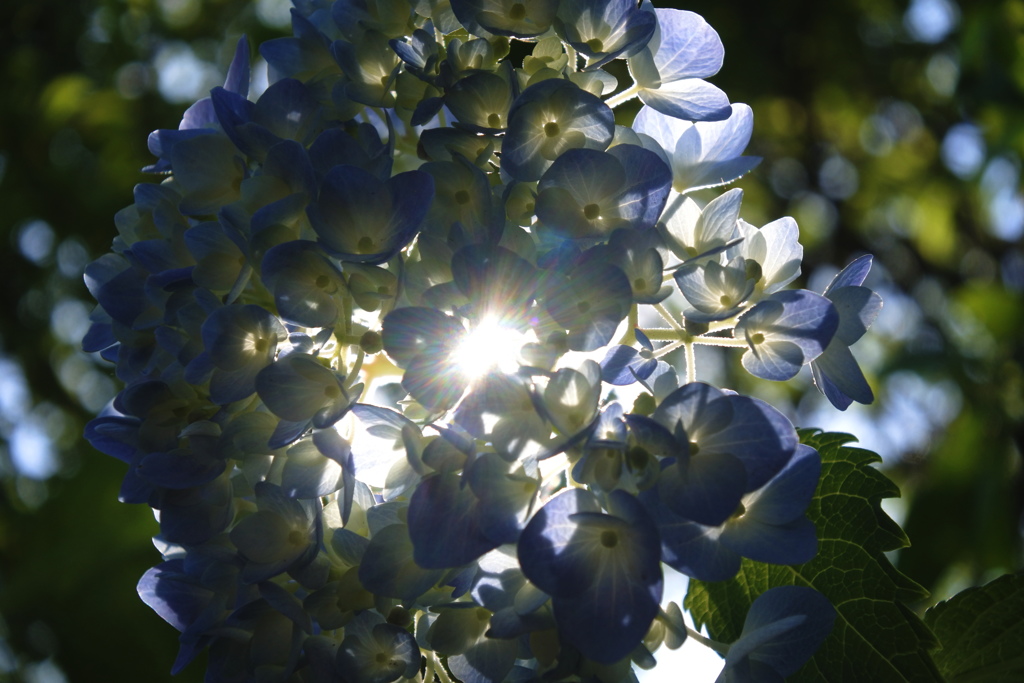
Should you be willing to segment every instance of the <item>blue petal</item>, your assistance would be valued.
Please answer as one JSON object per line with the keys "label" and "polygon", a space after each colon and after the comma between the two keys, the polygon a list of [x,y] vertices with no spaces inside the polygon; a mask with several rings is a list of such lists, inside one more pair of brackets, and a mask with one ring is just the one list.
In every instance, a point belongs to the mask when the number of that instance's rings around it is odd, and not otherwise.
{"label": "blue petal", "polygon": [[725,669],[717,681],[731,680],[729,673],[734,669],[741,671],[752,663],[767,667],[782,679],[798,671],[820,646],[832,630],[837,611],[825,596],[811,588],[800,586],[779,586],[768,590],[755,599],[748,612],[740,639],[731,645],[727,655]]}
{"label": "blue petal", "polygon": [[600,364],[602,369],[602,381],[613,385],[622,386],[631,384],[640,379],[646,379],[653,371],[657,364],[656,360],[642,357],[636,349],[622,345],[614,345],[609,348]]}
{"label": "blue petal", "polygon": [[413,358],[408,364],[403,375],[401,384],[412,397],[430,410],[442,411],[454,407],[470,384],[458,368],[458,360],[451,357],[450,347],[446,344],[429,349]]}
{"label": "blue petal", "polygon": [[753,518],[743,524],[727,524],[720,539],[721,544],[743,556],[758,562],[782,565],[798,565],[810,561],[817,554],[818,544],[815,525],[804,516],[782,524],[764,524]]}
{"label": "blue petal", "polygon": [[[557,146],[549,150],[548,146],[552,140],[561,140],[566,146],[600,150],[606,149],[614,137],[614,114],[603,101],[566,80],[549,79],[526,88],[515,101],[509,112],[507,130],[502,143],[502,170],[516,180],[527,181],[538,180],[554,159],[545,157],[564,150]],[[547,132],[551,123],[557,124],[558,133],[551,138]],[[572,142],[565,136],[570,133],[580,134],[579,142]]]}
{"label": "blue petal", "polygon": [[672,512],[655,491],[647,491],[640,496],[656,521],[662,545],[662,560],[671,567],[688,576],[705,581],[721,581],[734,577],[740,568],[741,555],[717,542],[720,532],[718,528],[698,524],[681,517]]}
{"label": "blue petal", "polygon": [[805,357],[801,349],[797,344],[787,341],[767,341],[746,352],[742,357],[741,361],[744,368],[753,375],[762,379],[774,381],[785,381],[796,376],[805,363]]}
{"label": "blue petal", "polygon": [[672,183],[672,173],[658,155],[636,145],[620,144],[611,148],[608,153],[619,160],[626,172],[625,182],[619,192],[618,205],[619,212],[628,222],[630,227],[641,229],[653,227],[659,218],[665,206]]}
{"label": "blue petal", "polygon": [[445,472],[424,479],[417,487],[410,500],[408,512],[409,533],[412,541],[415,560],[418,566],[428,569],[438,569],[456,567],[469,563],[500,544],[485,537],[481,529],[477,498],[468,486],[464,486],[460,475],[453,472]]}
{"label": "blue petal", "polygon": [[162,618],[179,631],[185,631],[200,615],[215,596],[214,592],[202,585],[199,580],[185,573],[184,559],[164,562],[146,571],[138,583],[138,591],[140,598]]}
{"label": "blue petal", "polygon": [[458,320],[435,309],[424,307],[402,307],[390,311],[382,322],[382,338],[384,349],[398,367],[405,367],[418,355],[422,353],[430,346],[444,345],[454,350],[466,333],[465,328]]}
{"label": "blue petal", "polygon": [[757,304],[743,315],[736,327],[736,336],[746,339],[751,347],[744,356],[744,365],[752,374],[767,379],[788,379],[796,374],[796,364],[805,364],[817,358],[830,343],[839,326],[840,316],[834,305],[826,298],[806,290],[788,290],[778,292]]}
{"label": "blue petal", "polygon": [[797,434],[791,422],[779,411],[763,401],[750,397],[735,395],[727,398],[733,407],[733,416],[728,428],[701,443],[702,448],[711,448],[718,451],[732,453],[744,463],[747,471],[748,491],[758,489],[773,476],[787,463],[798,444]]}
{"label": "blue petal", "polygon": [[658,21],[658,32],[646,50],[654,52],[654,62],[661,82],[665,83],[688,78],[704,78],[714,75],[721,68],[724,58],[724,47],[716,31],[699,15],[692,12],[677,9],[659,8],[655,10]]}
{"label": "blue petal", "polygon": [[698,523],[715,526],[725,521],[736,509],[747,487],[747,478],[745,466],[738,458],[729,453],[700,454],[688,459],[687,465],[682,460],[664,469],[658,479],[658,492],[663,502],[677,514]]}
{"label": "blue petal", "polygon": [[643,103],[669,116],[694,121],[719,121],[727,119],[731,114],[732,110],[726,93],[716,86],[701,79],[684,79],[668,83],[664,83],[657,89],[642,89],[639,96]]}
{"label": "blue petal", "polygon": [[85,437],[93,447],[126,463],[131,463],[136,455],[139,429],[142,421],[135,417],[110,415],[95,418],[86,425]]}
{"label": "blue petal", "polygon": [[831,292],[828,298],[833,302],[839,314],[839,324],[835,337],[848,346],[853,344],[861,338],[877,317],[882,307],[882,299],[877,293],[863,286],[846,286]]}
{"label": "blue petal", "polygon": [[519,646],[515,639],[505,640],[489,637],[477,643],[465,653],[448,657],[446,663],[458,680],[464,683],[494,683],[498,681],[507,681],[507,675],[511,670],[518,656]]}
{"label": "blue petal", "polygon": [[[561,638],[578,649],[586,658],[609,665],[624,658],[642,641],[659,609],[663,585],[660,558],[659,536],[654,521],[636,498],[622,490],[616,490],[609,494],[610,515],[594,513],[578,513],[572,517],[583,527],[593,523],[600,536],[600,551],[592,547],[586,552],[598,562],[591,565],[592,585],[588,591],[574,596],[554,595],[552,605]],[[612,520],[623,521],[625,525],[612,524]]]}
{"label": "blue petal", "polygon": [[829,296],[832,292],[843,287],[856,286],[862,285],[870,270],[873,258],[869,253],[859,257],[849,264],[839,273],[835,277],[827,287],[824,292],[824,296]]}
{"label": "blue petal", "polygon": [[815,384],[835,407],[840,410],[846,410],[854,400],[863,404],[870,404],[874,399],[873,393],[849,347],[836,339],[811,365],[812,373]]}
{"label": "blue petal", "polygon": [[593,566],[580,543],[573,547],[573,539],[578,528],[571,518],[581,512],[600,512],[600,506],[595,495],[583,489],[571,488],[557,494],[535,513],[520,536],[517,547],[517,552],[522,569],[527,578],[545,593],[566,597],[579,596],[587,591],[592,580]]}

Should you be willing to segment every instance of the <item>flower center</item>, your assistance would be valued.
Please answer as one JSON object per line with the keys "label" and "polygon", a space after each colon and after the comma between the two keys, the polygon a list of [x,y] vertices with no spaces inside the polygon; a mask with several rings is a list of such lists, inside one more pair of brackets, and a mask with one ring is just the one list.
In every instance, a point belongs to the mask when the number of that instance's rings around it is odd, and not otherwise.
{"label": "flower center", "polygon": [[357,252],[363,254],[373,253],[376,249],[375,241],[370,236],[363,236],[358,240],[357,247]]}

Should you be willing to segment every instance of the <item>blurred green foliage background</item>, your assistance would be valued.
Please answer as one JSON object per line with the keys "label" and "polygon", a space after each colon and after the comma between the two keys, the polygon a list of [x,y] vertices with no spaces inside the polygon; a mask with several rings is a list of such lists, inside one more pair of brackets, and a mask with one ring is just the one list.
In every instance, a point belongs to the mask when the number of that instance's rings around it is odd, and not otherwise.
{"label": "blurred green foliage background", "polygon": [[[1024,138],[1024,0],[836,0],[828,3],[695,0],[673,5],[700,13],[719,31],[726,48],[726,65],[713,82],[754,109],[756,128],[749,153],[765,157],[760,167],[738,184],[745,189],[744,218],[758,226],[785,214],[797,217],[806,251],[803,284],[819,291],[838,268],[865,251],[877,255],[870,283],[887,301],[873,332],[855,348],[878,397],[874,405],[836,414],[802,381],[755,390],[788,409],[798,425],[852,432],[884,458],[884,468],[905,493],[887,509],[904,525],[913,545],[892,558],[900,569],[932,591],[932,602],[1022,566],[1024,406],[1024,203],[1020,180]],[[132,185],[152,180],[138,170],[150,162],[145,136],[156,128],[175,126],[184,107],[220,81],[237,37],[246,32],[254,44],[288,31],[287,5],[281,0],[5,0],[0,6],[0,232],[7,240],[0,252],[3,300],[0,322],[0,681],[169,681],[177,634],[137,599],[135,582],[159,557],[148,538],[158,530],[149,510],[116,502],[124,465],[91,449],[81,436],[84,423],[117,392],[110,367],[77,350],[92,306],[81,280],[83,267],[111,246],[114,212],[132,202]],[[756,389],[730,365],[709,356],[710,378],[750,392]],[[200,662],[174,680],[202,680]]]}

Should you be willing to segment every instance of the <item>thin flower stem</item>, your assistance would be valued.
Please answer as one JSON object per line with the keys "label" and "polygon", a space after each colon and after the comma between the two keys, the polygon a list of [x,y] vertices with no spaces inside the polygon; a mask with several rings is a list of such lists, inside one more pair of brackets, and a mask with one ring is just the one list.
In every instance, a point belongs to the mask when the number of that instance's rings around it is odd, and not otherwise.
{"label": "thin flower stem", "polygon": [[[365,353],[361,347],[355,347],[358,348],[356,358],[348,375],[348,379],[345,383],[347,389],[351,389],[358,381],[363,362],[365,355]],[[359,396],[355,398],[358,400]]]}
{"label": "thin flower stem", "polygon": [[684,345],[685,342],[680,340],[669,344],[653,353],[651,358],[659,359]]}
{"label": "thin flower stem", "polygon": [[691,339],[684,342],[687,368],[686,367],[687,384],[696,381],[696,366],[694,350],[694,345]]}
{"label": "thin flower stem", "polygon": [[693,343],[708,346],[739,348],[746,348],[748,345],[745,340],[725,337],[713,337],[701,336],[693,339]]}
{"label": "thin flower stem", "polygon": [[641,89],[641,87],[637,84],[634,85],[607,99],[605,103],[608,107],[613,109],[637,97]]}
{"label": "thin flower stem", "polygon": [[708,647],[724,657],[727,653],[729,649],[729,644],[717,642],[706,637],[687,626],[687,636]]}
{"label": "thin flower stem", "polygon": [[672,314],[664,305],[659,303],[654,305],[655,310],[661,315],[663,319],[667,322],[676,330],[683,330],[682,326],[677,322]]}
{"label": "thin flower stem", "polygon": [[345,295],[342,299],[342,308],[343,334],[347,335],[351,335],[352,331],[352,319],[354,302],[350,292],[346,291]]}
{"label": "thin flower stem", "polygon": [[627,327],[624,333],[618,343],[622,345],[631,346],[637,342],[635,331],[638,326],[638,306],[635,302],[630,308],[627,321]]}
{"label": "thin flower stem", "polygon": [[657,328],[647,329],[642,330],[648,337],[652,341],[669,341],[673,342],[685,340],[686,336],[685,330],[679,329]]}
{"label": "thin flower stem", "polygon": [[434,683],[434,658],[431,656],[425,656],[425,666],[422,678],[422,683]]}
{"label": "thin flower stem", "polygon": [[725,321],[714,322],[709,325],[709,332],[719,332],[733,330],[736,324],[736,320],[739,314]]}
{"label": "thin flower stem", "polygon": [[434,672],[441,683],[452,683],[452,682],[445,669],[443,663],[436,659],[436,654],[432,652],[430,658],[435,660],[437,665],[434,669]]}

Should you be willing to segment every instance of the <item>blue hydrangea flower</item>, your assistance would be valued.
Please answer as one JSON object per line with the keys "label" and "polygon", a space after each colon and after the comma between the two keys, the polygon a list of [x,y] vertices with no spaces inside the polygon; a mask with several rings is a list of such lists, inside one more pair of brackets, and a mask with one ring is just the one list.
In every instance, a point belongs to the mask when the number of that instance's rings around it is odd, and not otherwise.
{"label": "blue hydrangea flower", "polygon": [[834,303],[839,316],[837,331],[825,350],[811,365],[815,384],[836,408],[844,410],[854,401],[866,404],[873,402],[873,393],[849,348],[854,343],[865,333],[881,310],[882,302],[880,295],[862,285],[871,266],[872,256],[866,255],[855,260],[840,272],[826,288],[822,295]]}
{"label": "blue hydrangea flower", "polygon": [[[210,97],[204,97],[193,104],[184,113],[177,130],[160,129],[150,134],[147,143],[149,151],[158,158],[157,162],[144,168],[143,172],[164,173],[172,169],[172,165],[167,156],[171,149],[178,141],[202,135],[205,129],[217,127],[218,120]],[[247,98],[250,82],[250,50],[247,38],[243,35],[236,45],[235,53],[227,71],[223,88],[227,91]]]}
{"label": "blue hydrangea flower", "polygon": [[[293,0],[292,36],[262,44],[269,86],[251,101],[248,41],[239,41],[224,84],[186,111],[178,130],[159,130],[149,138],[162,182],[137,186],[133,205],[117,213],[114,246],[86,269],[86,282],[98,305],[83,347],[112,362],[125,388],[85,430],[92,445],[127,464],[120,497],[156,510],[162,560],[138,585],[143,600],[181,633],[176,672],[206,649],[210,683],[252,680],[386,683],[445,672],[465,683],[535,680],[623,680],[686,637],[678,606],[661,613],[662,561],[705,581],[729,578],[743,557],[766,563],[802,563],[814,555],[817,540],[804,512],[820,476],[820,461],[781,412],[761,401],[698,382],[694,345],[749,346],[742,363],[761,378],[786,379],[810,361],[817,385],[840,407],[871,394],[848,349],[877,315],[878,297],[862,286],[870,261],[855,261],[820,295],[786,288],[799,275],[799,230],[791,218],[755,227],[740,220],[741,190],[726,191],[700,205],[689,193],[733,181],[757,163],[743,154],[752,130],[752,113],[706,81],[723,63],[719,36],[696,14],[622,0]],[[722,680],[781,680],[810,655],[833,617],[818,594],[788,589],[767,592],[753,604],[741,639],[730,647]],[[612,109],[637,96],[644,104],[631,127],[617,124]],[[623,58],[636,83],[621,90],[610,66]],[[688,351],[685,374],[660,358],[680,346]]]}
{"label": "blue hydrangea flower", "polygon": [[658,610],[662,589],[658,536],[653,521],[634,497],[618,489],[609,493],[609,512],[603,512],[595,494],[573,487],[557,495],[535,514],[520,536],[518,554],[524,574],[539,588],[552,596],[553,609],[560,636],[590,659],[604,663],[613,663],[624,657],[642,640]]}
{"label": "blue hydrangea flower", "polygon": [[382,618],[367,611],[346,627],[345,638],[338,649],[337,660],[337,671],[341,677],[354,683],[390,683],[401,678],[408,678],[416,674],[420,665],[420,651],[412,635],[407,630],[385,622]]}
{"label": "blue hydrangea flower", "polygon": [[670,180],[668,169],[655,154],[636,146],[623,144],[613,147],[606,152],[588,149],[572,149],[559,156],[544,173],[537,186],[536,213],[545,228],[560,236],[572,238],[603,238],[620,228],[645,229],[653,227],[664,207],[668,195]]}
{"label": "blue hydrangea flower", "polygon": [[737,188],[726,192],[712,200],[702,209],[692,200],[686,197],[680,208],[658,226],[668,249],[679,259],[695,267],[726,250],[739,235],[738,220],[743,191]]}
{"label": "blue hydrangea flower", "polygon": [[675,461],[663,469],[658,480],[658,490],[662,501],[678,515],[704,524],[718,525],[734,513],[744,494],[761,487],[787,463],[798,445],[795,430],[787,418],[767,404],[752,398],[725,393],[705,383],[690,383],[679,388],[662,401],[651,416],[671,433],[671,451],[658,453]]}
{"label": "blue hydrangea flower", "polygon": [[226,404],[243,399],[253,394],[256,388],[256,375],[274,359],[278,345],[288,337],[284,327],[278,319],[261,307],[250,304],[243,305],[237,304],[223,307],[212,312],[202,326],[202,337],[206,351],[191,364],[187,371],[202,376],[209,372],[209,388],[211,400],[219,404]]}
{"label": "blue hydrangea flower", "polygon": [[734,331],[735,336],[746,340],[749,346],[742,359],[743,366],[753,375],[769,380],[782,381],[792,378],[805,365],[819,357],[836,333],[840,320],[840,314],[828,299],[806,290],[789,290],[775,293],[754,306],[741,317]]}
{"label": "blue hydrangea flower", "polygon": [[661,540],[663,561],[684,574],[705,581],[729,580],[739,570],[742,557],[773,564],[797,565],[811,560],[817,552],[817,540],[814,526],[804,514],[817,486],[820,475],[820,458],[814,449],[800,444],[794,454],[782,469],[763,486],[742,496],[734,511],[721,524],[702,524],[689,520],[673,511],[672,506],[662,497],[648,491],[642,498],[657,523]]}
{"label": "blue hydrangea flower", "polygon": [[606,0],[599,3],[581,0],[564,0],[559,3],[554,25],[559,35],[576,50],[587,56],[587,69],[595,69],[618,57],[629,56],[644,48],[654,33],[658,21],[649,7],[639,6],[630,0]]}
{"label": "blue hydrangea flower", "polygon": [[442,410],[453,407],[468,386],[468,380],[458,369],[458,361],[453,355],[467,331],[460,321],[433,308],[421,307],[403,307],[391,311],[383,320],[382,335],[384,349],[398,366],[405,369],[401,384],[415,399],[431,409]]}
{"label": "blue hydrangea flower", "polygon": [[309,220],[323,247],[343,261],[367,264],[384,263],[412,240],[428,210],[433,192],[433,183],[429,175],[421,171],[412,171],[401,173],[383,181],[359,167],[343,165],[331,169],[325,177],[318,197],[307,209]]}
{"label": "blue hydrangea flower", "polygon": [[696,261],[685,264],[675,272],[674,276],[677,286],[690,305],[682,312],[685,319],[704,323],[724,320],[738,315],[752,294],[759,278],[760,272],[751,273],[745,258],[737,257],[723,264],[716,260]]}
{"label": "blue hydrangea flower", "polygon": [[659,8],[655,10],[658,26],[646,47],[628,59],[631,74],[639,87],[639,98],[647,105],[669,116],[692,121],[718,121],[729,117],[731,110],[726,94],[703,79],[713,75],[721,68],[725,51],[717,33],[699,15],[683,10]]}
{"label": "blue hydrangea flower", "polygon": [[821,593],[803,586],[779,586],[768,590],[753,601],[745,619],[740,638],[729,647],[724,668],[715,683],[741,683],[747,681],[780,681],[797,672],[814,653],[832,630],[837,611]]}
{"label": "blue hydrangea flower", "polygon": [[674,191],[686,193],[727,184],[746,174],[760,162],[760,157],[741,156],[749,142],[753,129],[753,116],[750,107],[744,104],[733,104],[730,116],[722,121],[687,121],[646,105],[640,109],[633,122],[633,130],[640,135],[650,137],[666,157],[672,170]]}
{"label": "blue hydrangea flower", "polygon": [[558,3],[547,0],[452,0],[451,5],[452,9],[459,21],[473,34],[486,36],[490,33],[521,38],[528,38],[541,35],[549,29],[554,18]]}
{"label": "blue hydrangea flower", "polygon": [[626,316],[632,301],[632,291],[629,281],[620,269],[610,264],[598,262],[587,262],[575,267],[564,277],[554,277],[548,282],[542,295],[545,309],[554,321],[568,332],[568,345],[571,350],[591,351],[602,347],[611,340],[619,324]]}
{"label": "blue hydrangea flower", "polygon": [[551,78],[526,88],[514,102],[509,112],[507,128],[502,144],[502,170],[516,180],[537,181],[556,159],[567,150],[581,148],[603,151],[610,145],[614,132],[614,116],[611,110],[597,97],[581,89],[570,81]]}
{"label": "blue hydrangea flower", "polygon": [[340,271],[326,256],[314,241],[296,240],[274,246],[264,254],[261,271],[264,282],[273,295],[277,310],[283,321],[306,327],[329,327],[334,325],[343,309],[343,298],[348,291]]}
{"label": "blue hydrangea flower", "polygon": [[299,568],[312,561],[318,551],[322,533],[319,503],[314,499],[299,500],[286,497],[280,488],[267,482],[260,482],[255,488],[258,510],[243,519],[230,533],[230,539],[246,562],[242,572],[242,579],[251,583],[266,580],[286,570]]}
{"label": "blue hydrangea flower", "polygon": [[293,353],[278,359],[261,370],[255,379],[256,390],[264,404],[275,415],[288,422],[309,423],[318,428],[325,428],[334,424],[349,410],[352,401],[344,376],[332,370],[314,356],[302,353]]}

